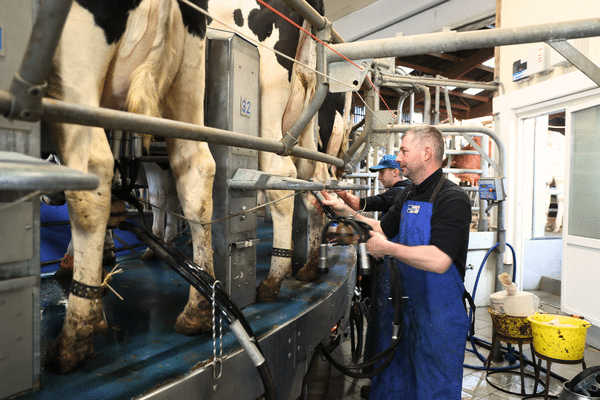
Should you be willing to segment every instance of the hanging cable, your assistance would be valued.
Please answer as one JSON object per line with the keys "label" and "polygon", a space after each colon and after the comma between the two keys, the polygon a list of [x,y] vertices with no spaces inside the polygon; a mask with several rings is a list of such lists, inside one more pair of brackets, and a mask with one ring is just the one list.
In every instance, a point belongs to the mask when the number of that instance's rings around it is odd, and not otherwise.
{"label": "hanging cable", "polygon": [[[335,368],[346,375],[356,378],[369,378],[379,374],[390,364],[394,357],[396,349],[400,343],[403,333],[402,315],[401,310],[404,306],[398,269],[394,266],[390,257],[386,257],[386,261],[391,278],[391,296],[393,308],[393,316],[391,342],[389,347],[365,362],[352,365],[343,365],[334,359],[329,350],[321,343],[316,347],[330,362]],[[353,219],[339,216],[328,206],[322,203],[323,197],[319,192],[311,192],[320,204],[329,219],[323,227],[321,238],[319,270],[323,273],[328,273],[327,262],[327,248],[329,244],[329,230],[332,225],[337,225],[339,231],[344,226],[350,227],[353,233],[350,237],[340,236],[339,244],[350,244],[357,240],[361,275],[366,276],[371,274],[366,248],[366,243],[370,237],[371,227],[367,223]],[[357,330],[361,336],[363,333]],[[375,367],[380,362],[379,366]]]}
{"label": "hanging cable", "polygon": [[274,383],[271,373],[265,360],[258,342],[250,325],[241,311],[220,285],[215,285],[215,279],[199,266],[182,254],[178,252],[172,244],[164,243],[149,230],[143,229],[128,221],[124,221],[119,225],[119,229],[132,231],[141,240],[164,262],[178,273],[209,301],[214,303],[221,314],[227,320],[229,327],[250,358],[261,377],[265,391],[265,399],[271,400],[275,399]]}

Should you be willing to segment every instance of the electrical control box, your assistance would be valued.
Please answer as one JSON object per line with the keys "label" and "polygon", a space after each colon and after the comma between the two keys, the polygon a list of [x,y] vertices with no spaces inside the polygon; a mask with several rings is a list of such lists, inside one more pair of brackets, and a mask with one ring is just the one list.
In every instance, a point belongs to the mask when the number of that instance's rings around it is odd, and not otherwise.
{"label": "electrical control box", "polygon": [[552,70],[552,66],[550,64],[550,49],[548,45],[544,43],[539,43],[529,49],[527,60],[527,75],[531,76],[537,73],[546,73]]}
{"label": "electrical control box", "polygon": [[513,65],[513,73],[512,78],[513,82],[521,80],[527,77],[528,76],[527,65],[527,59],[525,58],[526,59],[521,59],[514,62]]}
{"label": "electrical control box", "polygon": [[483,177],[479,179],[479,195],[480,199],[484,200],[501,201],[505,200],[505,194],[503,182],[503,177]]}

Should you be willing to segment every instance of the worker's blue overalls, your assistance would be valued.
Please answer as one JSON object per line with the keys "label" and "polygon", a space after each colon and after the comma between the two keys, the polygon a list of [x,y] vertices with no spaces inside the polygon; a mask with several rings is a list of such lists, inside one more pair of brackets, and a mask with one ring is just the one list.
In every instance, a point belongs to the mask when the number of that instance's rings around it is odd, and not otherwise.
{"label": "worker's blue overalls", "polygon": [[[393,361],[381,374],[373,378],[369,398],[375,400],[391,399],[389,400],[459,400],[461,396],[464,354],[469,324],[467,314],[462,302],[464,287],[462,277],[454,264],[443,274],[439,274],[420,270],[393,259],[393,262],[386,262],[384,267],[378,274],[378,291],[372,309],[378,341],[378,353],[388,347],[390,343],[393,308],[389,299],[390,283],[388,266],[393,265],[399,269],[403,295],[408,297],[402,310],[403,314],[404,334]],[[399,234],[391,241],[410,246],[429,245],[431,234],[431,222],[433,202],[445,178],[442,177],[429,201],[425,202],[407,200],[403,206],[400,223]]]}

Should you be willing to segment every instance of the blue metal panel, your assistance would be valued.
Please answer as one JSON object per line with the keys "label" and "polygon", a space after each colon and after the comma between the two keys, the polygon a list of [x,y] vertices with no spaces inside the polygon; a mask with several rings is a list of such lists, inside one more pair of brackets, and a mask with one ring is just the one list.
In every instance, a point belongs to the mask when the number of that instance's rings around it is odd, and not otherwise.
{"label": "blue metal panel", "polygon": [[[174,329],[175,319],[185,306],[188,296],[188,283],[163,263],[157,261],[147,262],[139,260],[140,252],[117,258],[119,265],[126,272],[114,276],[111,285],[126,300],[122,301],[112,294],[104,299],[108,329],[106,333],[96,335],[95,343],[96,355],[89,363],[66,375],[41,372],[41,390],[17,397],[17,399],[128,399],[141,396],[145,398],[223,398],[256,399],[262,392],[261,380],[246,355],[226,326],[223,341],[225,359],[223,377],[218,381],[212,381],[212,370],[207,360],[213,355],[212,333],[207,333],[192,337],[177,334]],[[351,248],[336,247],[332,252],[331,272],[315,283],[303,283],[292,279],[286,280],[276,301],[250,305],[243,310],[262,346],[276,384],[282,387],[291,383],[284,381],[291,371],[306,360],[314,348],[327,334],[347,308],[355,281],[355,251]],[[42,350],[59,334],[66,311],[68,286],[49,278],[42,281]],[[259,228],[258,264],[257,279],[263,279],[268,272],[271,231]],[[182,239],[179,250],[191,256],[191,249]],[[240,373],[244,378],[244,385],[240,385]]]}

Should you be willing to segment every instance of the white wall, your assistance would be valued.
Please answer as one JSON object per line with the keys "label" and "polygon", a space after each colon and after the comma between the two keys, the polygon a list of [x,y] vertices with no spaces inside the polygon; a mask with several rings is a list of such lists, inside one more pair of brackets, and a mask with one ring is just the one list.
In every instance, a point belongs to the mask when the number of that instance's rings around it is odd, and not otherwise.
{"label": "white wall", "polygon": [[[499,0],[499,27],[504,28],[583,19],[600,17],[600,2],[596,0]],[[528,53],[536,44],[525,44],[521,45],[506,46],[498,48],[496,55],[498,68],[497,74],[507,93],[542,82],[546,81],[576,70],[573,66],[564,67],[559,66],[547,74],[537,74],[522,82],[512,82],[512,70],[513,62],[527,57]],[[583,53],[596,64],[600,64],[600,38],[576,39],[584,48]],[[551,53],[557,54],[554,50],[550,49]]]}
{"label": "white wall", "polygon": [[[496,55],[497,75],[504,86],[504,95],[494,99],[494,111],[496,115],[496,128],[507,147],[509,156],[507,183],[509,194],[507,205],[507,241],[517,245],[518,263],[527,265],[527,270],[520,273],[519,280],[528,287],[535,286],[540,274],[547,274],[546,271],[538,271],[535,266],[539,264],[536,257],[556,257],[546,248],[548,243],[533,241],[523,222],[531,219],[531,188],[528,184],[526,169],[530,168],[528,144],[532,141],[522,137],[523,128],[519,124],[519,118],[524,118],[583,101],[587,96],[583,93],[597,86],[572,66],[556,66],[549,73],[536,74],[523,81],[512,82],[513,62],[526,57],[535,44],[497,47]],[[526,0],[499,0],[499,27],[505,28],[597,17],[600,16],[600,2],[593,0]],[[596,38],[578,39],[583,53],[597,65],[600,61],[600,39]],[[525,10],[535,10],[535,12],[525,12]]]}

